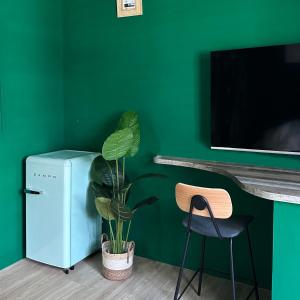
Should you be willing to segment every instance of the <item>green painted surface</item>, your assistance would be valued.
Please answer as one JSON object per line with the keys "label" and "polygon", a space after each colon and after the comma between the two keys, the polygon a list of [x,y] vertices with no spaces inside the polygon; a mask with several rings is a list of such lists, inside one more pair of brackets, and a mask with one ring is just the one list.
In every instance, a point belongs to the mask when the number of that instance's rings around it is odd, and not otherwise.
{"label": "green painted surface", "polygon": [[55,149],[62,146],[63,138],[63,117],[62,62],[62,29],[60,1],[56,0],[29,0],[25,1],[15,0],[5,0],[0,2],[0,35],[1,39],[0,56],[1,111],[0,148],[0,253],[0,269],[14,262],[23,257],[25,244],[24,235],[24,202],[22,193],[24,174],[23,160],[26,156]]}
{"label": "green painted surface", "polygon": [[300,237],[299,232],[300,210],[300,205],[295,205],[278,202],[274,204],[274,239],[273,243],[274,247],[273,271],[272,300],[293,299],[299,299],[299,282],[300,278],[299,274],[300,266]]}
{"label": "green painted surface", "polygon": [[[132,200],[151,194],[158,194],[161,199],[159,205],[147,209],[135,218],[132,237],[137,243],[137,254],[174,264],[179,264],[184,233],[180,223],[183,216],[176,207],[174,197],[174,185],[178,181],[207,186],[219,186],[228,188],[234,199],[235,213],[252,213],[256,218],[250,230],[253,236],[260,286],[271,287],[272,247],[272,202],[253,197],[241,191],[229,180],[219,176],[197,171],[170,167],[154,166],[151,161],[154,154],[159,154],[245,163],[277,167],[300,168],[299,158],[285,156],[215,151],[209,149],[210,120],[209,101],[209,51],[214,50],[300,42],[300,2],[295,0],[280,1],[268,0],[241,1],[237,0],[199,1],[144,0],[144,16],[117,20],[114,1],[89,1],[88,6],[85,0],[66,0],[65,13],[65,58],[66,142],[69,147],[85,149],[100,150],[103,140],[114,126],[121,111],[132,109],[140,113],[143,134],[142,148],[138,159],[129,161],[133,174],[153,170],[169,174],[169,180],[164,183],[149,182],[146,187],[137,187]],[[207,267],[213,271],[229,273],[227,244],[217,241],[210,241]],[[244,237],[236,241],[237,275],[246,280],[250,278],[247,251]],[[195,268],[199,258],[199,239],[194,237],[189,266]]]}
{"label": "green painted surface", "polygon": [[[101,1],[65,0],[63,16],[61,1],[31,0],[24,2],[17,0],[5,1],[0,3],[0,70],[2,113],[0,136],[0,226],[1,230],[0,249],[0,269],[22,257],[24,242],[23,237],[22,160],[29,154],[47,151],[65,146],[76,149],[100,150],[104,138],[109,134],[122,111],[132,109],[140,113],[143,137],[139,158],[128,161],[132,176],[147,171],[158,171],[168,175],[169,179],[164,182],[149,181],[146,185],[137,185],[132,196],[132,203],[151,194],[160,195],[160,203],[143,211],[134,221],[132,237],[137,243],[137,254],[173,264],[179,263],[185,233],[180,223],[183,215],[176,206],[174,198],[174,185],[179,181],[198,185],[223,187],[229,190],[233,198],[235,213],[252,213],[256,219],[251,226],[260,286],[271,287],[273,203],[251,196],[242,191],[229,180],[221,176],[193,170],[154,165],[151,160],[155,154],[159,154],[237,162],[277,167],[300,168],[300,160],[296,157],[262,154],[213,151],[209,149],[210,116],[209,105],[209,51],[214,50],[300,42],[299,0],[259,0],[245,1],[231,0],[174,2],[170,0],[144,0],[144,17],[116,19],[115,1]],[[225,276],[229,272],[227,243],[211,240],[208,246],[207,269]],[[239,278],[246,281],[250,279],[248,258],[245,240],[242,236],[236,243],[236,265]],[[279,245],[281,231],[290,220],[285,211],[290,210],[297,214],[297,210],[290,206],[285,207],[275,204],[275,217],[274,246]],[[199,239],[196,235],[192,240],[189,267],[196,268],[199,257]],[[274,250],[274,276],[285,267],[279,251],[287,253],[288,248],[281,247]],[[279,296],[282,291],[274,278],[275,292]],[[296,233],[289,232],[297,250]],[[62,36],[62,20],[65,30]]]}

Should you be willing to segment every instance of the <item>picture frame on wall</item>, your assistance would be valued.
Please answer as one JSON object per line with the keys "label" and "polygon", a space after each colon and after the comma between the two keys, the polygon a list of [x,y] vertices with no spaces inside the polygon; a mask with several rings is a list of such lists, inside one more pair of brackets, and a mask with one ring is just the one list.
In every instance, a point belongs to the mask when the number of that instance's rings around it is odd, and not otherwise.
{"label": "picture frame on wall", "polygon": [[138,16],[143,14],[143,9],[142,0],[117,0],[117,15],[119,18],[123,17]]}

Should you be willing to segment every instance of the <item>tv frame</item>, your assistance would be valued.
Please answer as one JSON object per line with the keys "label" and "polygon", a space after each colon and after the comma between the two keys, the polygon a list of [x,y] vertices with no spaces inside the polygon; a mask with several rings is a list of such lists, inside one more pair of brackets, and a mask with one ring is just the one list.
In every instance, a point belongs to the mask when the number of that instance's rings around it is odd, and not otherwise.
{"label": "tv frame", "polygon": [[[260,153],[269,154],[279,154],[288,155],[299,156],[300,152],[290,151],[269,150],[253,149],[242,148],[226,147],[222,147],[212,146],[211,144],[210,149],[213,150],[233,151],[240,152]],[[300,45],[300,43],[295,43],[291,44],[282,44],[259,46],[252,47],[238,48],[231,49],[215,50],[210,52],[210,65],[211,63],[211,59],[212,53],[226,51],[245,50],[249,49],[264,48],[280,46],[287,46]],[[210,71],[210,76],[212,76],[212,71]],[[212,88],[212,84],[210,84],[210,89]],[[210,96],[211,94],[211,89],[210,91]],[[212,111],[211,109],[211,113],[212,115]],[[211,105],[211,100],[210,103]],[[211,139],[211,134],[210,137]]]}
{"label": "tv frame", "polygon": [[210,148],[213,150],[219,150],[230,151],[247,152],[262,153],[275,154],[279,154],[290,155],[299,156],[300,154],[300,152],[279,151],[273,150],[267,150],[253,149],[237,148],[223,147],[219,147],[211,146]]}

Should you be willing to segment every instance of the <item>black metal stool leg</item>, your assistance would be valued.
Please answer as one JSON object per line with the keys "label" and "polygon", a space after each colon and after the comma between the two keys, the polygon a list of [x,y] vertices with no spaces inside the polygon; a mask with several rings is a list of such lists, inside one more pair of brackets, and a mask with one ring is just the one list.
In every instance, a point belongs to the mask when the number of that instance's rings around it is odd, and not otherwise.
{"label": "black metal stool leg", "polygon": [[198,291],[197,293],[199,297],[201,294],[201,289],[202,285],[203,273],[205,257],[205,252],[206,238],[207,237],[203,236],[202,243],[202,247],[201,252],[202,250],[201,257],[200,267],[199,274]]}
{"label": "black metal stool leg", "polygon": [[184,267],[187,254],[188,250],[189,243],[191,231],[189,229],[187,233],[185,248],[184,247],[184,251],[182,261],[178,277],[175,293],[174,298],[174,300],[176,300],[178,299],[179,289],[180,291],[180,286],[182,278],[183,272]]}
{"label": "black metal stool leg", "polygon": [[231,237],[230,242],[230,264],[231,272],[232,288],[233,300],[236,300],[236,295],[235,280],[234,269],[233,252],[233,240]]}
{"label": "black metal stool leg", "polygon": [[253,255],[252,247],[248,227],[247,228],[247,236],[249,248],[250,255],[251,261],[251,265],[252,271],[254,282],[255,296],[256,294],[256,300],[259,300],[259,296],[257,280],[256,275],[254,260]]}

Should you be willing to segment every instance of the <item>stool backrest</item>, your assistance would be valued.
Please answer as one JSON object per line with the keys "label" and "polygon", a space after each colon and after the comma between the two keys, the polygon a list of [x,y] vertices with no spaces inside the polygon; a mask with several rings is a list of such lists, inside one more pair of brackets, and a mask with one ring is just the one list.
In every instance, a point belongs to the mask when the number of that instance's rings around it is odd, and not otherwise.
{"label": "stool backrest", "polygon": [[225,219],[229,218],[232,214],[232,210],[233,211],[231,198],[229,194],[226,190],[222,189],[214,188],[206,188],[188,185],[179,182],[176,186],[176,201],[179,208],[185,212],[190,212],[192,198],[194,204],[192,209],[192,213],[199,216],[206,217],[211,217],[207,204],[213,214],[213,218]]}

